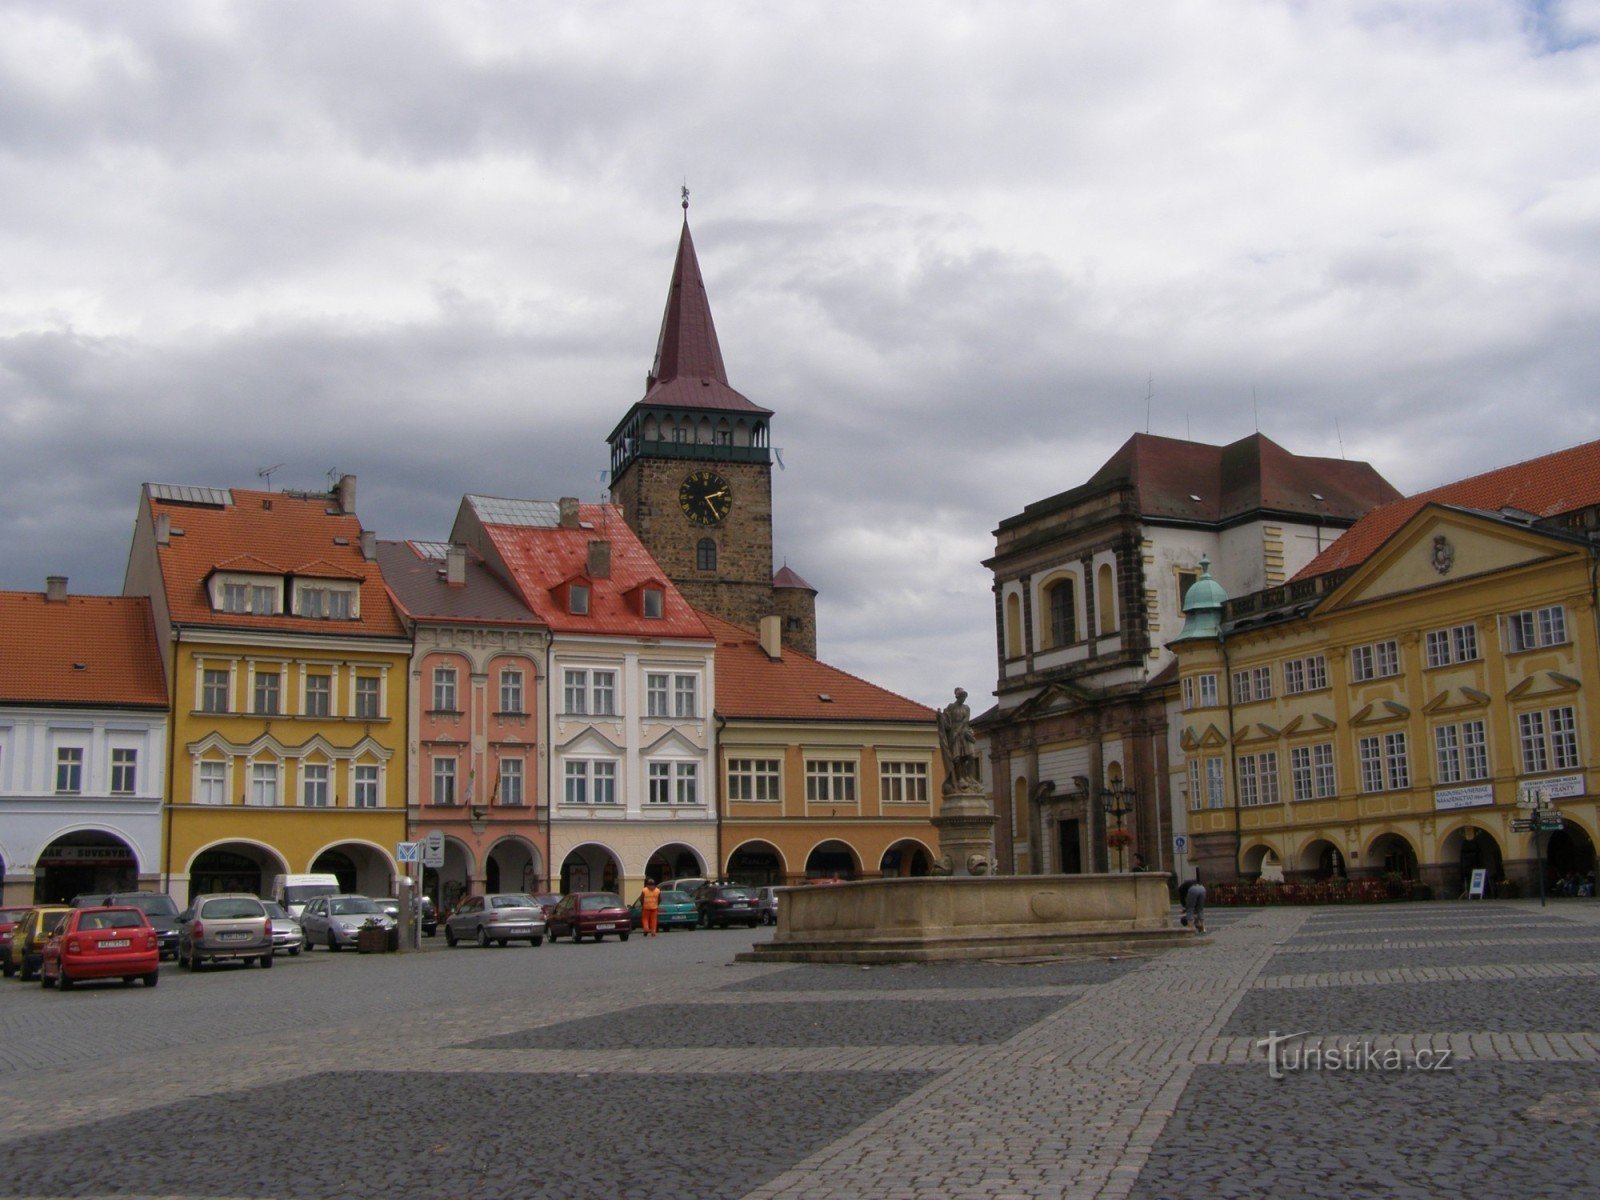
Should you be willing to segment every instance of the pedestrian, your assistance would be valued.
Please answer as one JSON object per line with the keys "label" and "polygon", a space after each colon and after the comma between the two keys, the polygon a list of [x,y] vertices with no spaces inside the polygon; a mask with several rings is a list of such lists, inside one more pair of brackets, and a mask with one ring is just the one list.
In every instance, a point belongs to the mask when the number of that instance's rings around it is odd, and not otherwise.
{"label": "pedestrian", "polygon": [[1179,896],[1184,908],[1184,914],[1181,919],[1181,924],[1185,926],[1193,925],[1197,933],[1205,933],[1204,912],[1206,889],[1197,877],[1192,880],[1187,880],[1179,889]]}
{"label": "pedestrian", "polygon": [[661,892],[653,879],[646,877],[641,895],[641,920],[643,936],[648,937],[658,936],[658,913]]}

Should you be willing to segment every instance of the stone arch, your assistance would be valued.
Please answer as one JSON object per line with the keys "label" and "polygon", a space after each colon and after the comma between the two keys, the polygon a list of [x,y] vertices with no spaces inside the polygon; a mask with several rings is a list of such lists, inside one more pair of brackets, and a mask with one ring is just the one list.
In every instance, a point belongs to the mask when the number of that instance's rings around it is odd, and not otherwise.
{"label": "stone arch", "polygon": [[1344,853],[1335,843],[1325,837],[1313,837],[1301,849],[1295,859],[1295,870],[1301,878],[1320,880],[1345,877],[1347,872]]}
{"label": "stone arch", "polygon": [[394,860],[386,849],[374,843],[357,839],[349,839],[325,846],[313,856],[309,869],[313,873],[331,873],[339,878],[341,890],[363,895],[381,897],[392,894],[396,872]]}
{"label": "stone arch", "polygon": [[446,834],[444,846],[444,865],[439,868],[424,867],[423,890],[433,898],[440,915],[454,910],[463,895],[468,894],[477,865],[476,858],[469,844],[456,837]]}
{"label": "stone arch", "polygon": [[526,838],[519,835],[508,835],[496,841],[484,855],[485,892],[522,892],[531,893],[543,891],[546,874],[544,860],[537,847]]}
{"label": "stone arch", "polygon": [[243,838],[222,838],[197,850],[186,866],[189,902],[201,895],[239,891],[265,896],[269,893],[275,875],[291,873],[288,862],[276,848],[258,840]]}
{"label": "stone arch", "polygon": [[925,843],[915,838],[901,838],[887,847],[880,859],[879,874],[884,878],[907,877],[922,877],[930,874],[935,857],[932,851]]}
{"label": "stone arch", "polygon": [[76,894],[136,890],[140,867],[134,839],[122,831],[99,825],[84,824],[59,830],[40,851],[35,861],[34,903],[68,903]]}
{"label": "stone arch", "polygon": [[1282,861],[1274,846],[1266,842],[1256,842],[1249,845],[1241,852],[1239,860],[1239,870],[1242,877],[1259,878],[1265,882],[1273,881],[1268,877],[1275,874],[1276,880],[1281,882],[1283,878]]}
{"label": "stone arch", "polygon": [[693,847],[680,842],[661,845],[647,858],[643,872],[645,876],[656,880],[663,888],[667,888],[674,879],[702,877],[706,874],[706,864],[701,856]]}
{"label": "stone arch", "polygon": [[782,885],[788,881],[788,873],[784,858],[778,847],[764,840],[753,839],[736,846],[728,855],[724,872],[727,878],[754,886]]}
{"label": "stone arch", "polygon": [[1397,875],[1404,880],[1415,880],[1419,878],[1419,861],[1416,847],[1407,837],[1395,831],[1387,830],[1378,833],[1372,838],[1363,853],[1363,861],[1368,870],[1384,875]]}
{"label": "stone arch", "polygon": [[1448,832],[1440,843],[1440,865],[1447,895],[1465,895],[1473,871],[1479,869],[1487,870],[1487,879],[1491,892],[1496,882],[1504,877],[1504,859],[1502,847],[1492,833],[1468,820]]}
{"label": "stone arch", "polygon": [[1576,877],[1580,888],[1584,881],[1594,883],[1597,864],[1595,842],[1587,830],[1569,815],[1564,814],[1564,829],[1548,836],[1543,849],[1547,886],[1555,894],[1580,894],[1576,891],[1568,892],[1562,889],[1563,881]]}
{"label": "stone arch", "polygon": [[615,891],[622,886],[624,876],[621,857],[609,847],[599,842],[587,842],[572,849],[564,858],[560,871],[560,891],[564,893],[576,891]]}
{"label": "stone arch", "polygon": [[808,853],[805,863],[805,877],[810,878],[825,878],[858,879],[861,875],[861,860],[854,847],[840,839],[834,838],[821,840]]}

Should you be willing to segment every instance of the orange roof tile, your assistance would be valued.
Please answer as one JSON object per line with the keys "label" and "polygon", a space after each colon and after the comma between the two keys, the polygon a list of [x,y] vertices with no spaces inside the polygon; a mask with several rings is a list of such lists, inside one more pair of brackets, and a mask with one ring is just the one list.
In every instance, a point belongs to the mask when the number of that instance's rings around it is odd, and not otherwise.
{"label": "orange roof tile", "polygon": [[699,615],[715,636],[716,708],[719,715],[730,718],[785,720],[909,722],[933,724],[937,716],[933,710],[789,648],[784,648],[781,659],[773,660],[761,649],[757,634],[702,611]]}
{"label": "orange roof tile", "polygon": [[48,601],[42,593],[0,592],[0,703],[93,705],[167,708],[167,692],[150,603],[146,597],[69,596],[62,601]]}
{"label": "orange roof tile", "polygon": [[1372,510],[1307,565],[1294,578],[1306,578],[1361,564],[1424,505],[1434,503],[1493,511],[1510,508],[1547,518],[1600,503],[1600,441],[1594,441],[1440,486]]}
{"label": "orange roof tile", "polygon": [[[184,503],[148,493],[152,516],[168,515],[172,529],[168,544],[156,547],[171,620],[180,624],[356,637],[404,637],[404,628],[388,596],[378,564],[361,557],[361,525],[356,515],[340,513],[331,498],[234,489],[217,495],[230,497],[231,503]],[[217,570],[256,571],[275,562],[307,564],[293,569],[272,568],[272,572],[360,580],[360,619],[344,620],[216,612],[210,602],[205,582]]]}

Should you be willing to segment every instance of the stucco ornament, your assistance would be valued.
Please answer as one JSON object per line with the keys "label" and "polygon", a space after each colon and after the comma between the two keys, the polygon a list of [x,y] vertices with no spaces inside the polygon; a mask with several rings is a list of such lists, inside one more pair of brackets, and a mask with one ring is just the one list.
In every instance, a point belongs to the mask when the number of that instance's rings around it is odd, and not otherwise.
{"label": "stucco ornament", "polygon": [[1444,575],[1450,571],[1453,565],[1455,557],[1455,550],[1448,538],[1441,534],[1434,537],[1431,561],[1433,567],[1439,574]]}

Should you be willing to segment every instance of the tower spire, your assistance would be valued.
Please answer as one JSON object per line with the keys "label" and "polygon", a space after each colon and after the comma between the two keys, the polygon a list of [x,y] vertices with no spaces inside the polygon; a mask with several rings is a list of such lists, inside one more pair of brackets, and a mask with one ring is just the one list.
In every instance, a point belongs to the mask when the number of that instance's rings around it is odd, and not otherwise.
{"label": "tower spire", "polygon": [[704,284],[687,220],[688,188],[681,189],[684,220],[650,378],[653,386],[668,384],[678,379],[693,381],[712,380],[727,387],[728,381]]}

